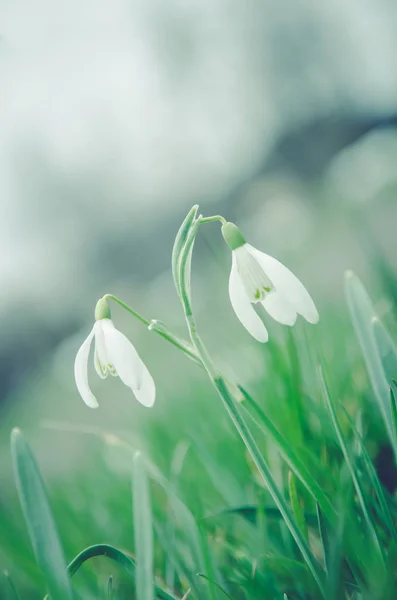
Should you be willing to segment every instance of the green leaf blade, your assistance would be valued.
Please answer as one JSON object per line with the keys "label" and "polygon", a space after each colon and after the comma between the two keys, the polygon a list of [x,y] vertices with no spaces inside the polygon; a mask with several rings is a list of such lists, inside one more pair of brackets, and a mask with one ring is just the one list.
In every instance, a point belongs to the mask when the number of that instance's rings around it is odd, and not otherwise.
{"label": "green leaf blade", "polygon": [[14,473],[19,498],[38,566],[44,575],[50,594],[54,600],[71,600],[73,596],[65,559],[49,504],[45,487],[42,477],[32,453],[22,434],[18,429],[13,429],[11,436],[11,449]]}
{"label": "green leaf blade", "polygon": [[133,514],[135,538],[135,548],[137,565],[136,582],[136,592],[138,600],[153,600],[153,530],[151,504],[149,488],[149,483],[145,467],[142,459],[140,453],[136,453],[133,460]]}
{"label": "green leaf blade", "polygon": [[191,228],[195,220],[198,209],[198,205],[196,205],[191,208],[180,227],[176,236],[173,247],[172,254],[172,271],[175,284],[178,294],[181,295],[180,272],[180,259],[182,254]]}

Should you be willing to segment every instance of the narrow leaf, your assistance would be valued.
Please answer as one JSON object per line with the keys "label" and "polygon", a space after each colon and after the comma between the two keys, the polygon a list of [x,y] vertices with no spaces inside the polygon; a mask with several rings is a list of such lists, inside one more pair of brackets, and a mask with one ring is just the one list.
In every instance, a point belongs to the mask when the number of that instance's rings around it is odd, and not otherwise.
{"label": "narrow leaf", "polygon": [[47,583],[50,594],[54,600],[70,600],[72,596],[71,584],[67,572],[65,559],[47,497],[46,489],[40,472],[28,445],[19,429],[13,429],[11,436],[11,449],[14,474],[19,498],[38,566],[41,570]]}
{"label": "narrow leaf", "polygon": [[229,594],[215,581],[209,578],[209,577],[202,573],[197,573],[197,576],[203,578],[210,583],[210,585],[215,587],[222,592],[223,595],[230,600],[233,600]]}
{"label": "narrow leaf", "polygon": [[179,229],[177,234],[175,240],[172,253],[172,271],[176,288],[180,295],[180,272],[179,263],[182,251],[184,247],[191,227],[196,217],[198,209],[198,205],[194,205],[188,213]]}
{"label": "narrow leaf", "polygon": [[[99,556],[103,556],[115,562],[130,576],[135,580],[136,574],[136,564],[132,558],[117,548],[107,544],[97,544],[86,548],[74,558],[68,566],[69,575],[72,576],[76,573],[87,560]],[[169,592],[167,592],[160,587],[156,585],[155,590],[156,597],[161,600],[178,600],[174,595]]]}
{"label": "narrow leaf", "polygon": [[376,316],[372,320],[372,326],[376,345],[388,385],[390,385],[391,381],[397,378],[397,349],[390,335],[380,320]]}
{"label": "narrow leaf", "polygon": [[365,494],[358,478],[353,464],[349,454],[345,440],[336,415],[335,409],[332,402],[330,394],[323,375],[321,367],[319,368],[320,382],[324,398],[326,402],[334,429],[347,466],[349,470],[364,518],[367,524],[368,530],[377,550],[382,563],[384,564],[384,560],[383,551],[378,536],[371,519],[369,513],[365,500]]}
{"label": "narrow leaf", "polygon": [[375,315],[371,301],[366,291],[357,276],[353,273],[349,271],[345,277],[345,289],[349,308],[354,328],[360,344],[375,397],[389,437],[396,454],[397,454],[397,446],[393,430],[389,396],[389,388],[375,338],[372,322]]}
{"label": "narrow leaf", "polygon": [[324,560],[325,570],[328,576],[329,572],[329,565],[328,548],[329,546],[328,541],[328,537],[326,525],[321,509],[318,503],[316,503],[317,516],[319,533],[322,546]]}
{"label": "narrow leaf", "polygon": [[250,395],[242,386],[238,386],[241,392],[248,403],[255,411],[257,417],[256,419],[242,402],[242,406],[250,417],[261,430],[275,443],[288,466],[300,480],[315,500],[318,501],[323,511],[330,523],[336,524],[337,520],[337,515],[335,510],[330,501],[317,481],[310,473],[301,459],[294,451],[292,447]]}
{"label": "narrow leaf", "polygon": [[3,573],[6,580],[10,589],[13,600],[19,600],[19,598],[16,587],[13,581],[8,572],[9,571],[4,571]]}
{"label": "narrow leaf", "polygon": [[288,477],[288,482],[291,504],[294,516],[298,526],[305,537],[306,541],[308,541],[308,533],[304,515],[302,507],[299,500],[295,479],[293,473],[289,470]]}
{"label": "narrow leaf", "polygon": [[133,460],[133,480],[132,484],[133,492],[133,510],[135,541],[135,548],[137,569],[136,578],[136,593],[138,600],[152,600],[153,596],[153,533],[151,505],[148,480],[145,467],[141,457],[140,453],[136,453]]}
{"label": "narrow leaf", "polygon": [[113,578],[111,574],[108,579],[107,590],[107,596],[108,600],[112,600],[113,596]]}

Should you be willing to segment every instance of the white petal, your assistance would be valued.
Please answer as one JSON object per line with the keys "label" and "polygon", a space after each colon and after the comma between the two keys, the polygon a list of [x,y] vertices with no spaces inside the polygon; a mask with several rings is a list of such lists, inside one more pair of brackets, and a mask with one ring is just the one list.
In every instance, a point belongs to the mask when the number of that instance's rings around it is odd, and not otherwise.
{"label": "white petal", "polygon": [[79,392],[83,400],[90,408],[98,408],[98,403],[95,397],[91,391],[88,384],[88,375],[87,371],[88,367],[88,361],[91,343],[93,339],[95,331],[95,325],[90,333],[79,349],[76,356],[74,367],[74,372],[76,384]]}
{"label": "white petal", "polygon": [[310,295],[304,286],[296,276],[286,267],[276,259],[256,249],[248,244],[246,244],[248,250],[258,261],[274,285],[277,291],[292,305],[296,312],[300,314],[308,321],[312,323],[317,323],[319,319],[318,312]]}
{"label": "white petal", "polygon": [[138,401],[145,407],[150,407],[154,405],[156,392],[155,388],[155,384],[153,379],[149,371],[146,366],[140,358],[139,360],[141,361],[142,377],[141,387],[138,389],[133,389],[133,392]]}
{"label": "white petal", "polygon": [[146,366],[141,359],[132,343],[119,331],[114,326],[111,320],[107,319],[101,322],[105,339],[106,351],[108,359],[114,367],[123,383],[131,389],[139,402],[145,406],[150,407],[155,403],[155,384]]}
{"label": "white petal", "polygon": [[295,324],[297,317],[297,313],[286,297],[277,292],[268,293],[262,302],[263,306],[270,316],[277,321],[282,324],[291,326]]}
{"label": "white petal", "polygon": [[268,339],[268,333],[264,324],[252,306],[238,272],[237,267],[237,260],[234,252],[232,252],[232,267],[229,280],[229,294],[232,306],[239,320],[251,335],[260,342],[266,342]]}
{"label": "white petal", "polygon": [[123,383],[132,389],[138,389],[142,386],[143,375],[142,362],[133,344],[118,330],[114,326],[110,319],[105,319],[100,321],[104,336],[108,363],[113,366]]}
{"label": "white petal", "polygon": [[96,371],[98,375],[101,379],[106,379],[108,376],[108,370],[105,364],[102,364],[99,359],[97,348],[95,348],[94,357],[94,366]]}

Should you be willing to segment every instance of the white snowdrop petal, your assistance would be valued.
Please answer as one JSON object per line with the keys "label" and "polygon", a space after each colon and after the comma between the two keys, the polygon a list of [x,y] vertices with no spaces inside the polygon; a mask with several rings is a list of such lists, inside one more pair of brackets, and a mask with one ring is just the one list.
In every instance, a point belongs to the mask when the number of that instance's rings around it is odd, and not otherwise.
{"label": "white snowdrop petal", "polygon": [[142,378],[141,385],[139,389],[133,387],[133,392],[136,398],[143,406],[148,407],[152,407],[155,401],[156,392],[155,385],[154,381],[149,371],[146,366],[141,359]]}
{"label": "white snowdrop petal", "polygon": [[133,389],[140,389],[142,384],[143,376],[142,362],[136,350],[131,342],[126,337],[126,336],[116,329],[110,319],[104,319],[102,323],[102,329],[104,334],[107,358],[109,363],[115,370],[124,384]]}
{"label": "white snowdrop petal", "polygon": [[297,317],[297,313],[285,297],[276,292],[272,292],[266,296],[262,303],[263,306],[268,313],[273,319],[282,324],[291,326],[295,324]]}
{"label": "white snowdrop petal", "polygon": [[101,379],[106,379],[108,376],[108,370],[105,364],[101,364],[101,363],[98,356],[97,348],[95,348],[94,357],[94,365],[96,372]]}
{"label": "white snowdrop petal", "polygon": [[229,295],[234,312],[242,324],[255,339],[260,342],[266,342],[268,339],[268,333],[264,324],[253,308],[244,287],[237,269],[237,261],[235,252],[232,252],[232,266],[229,281]]}
{"label": "white snowdrop petal", "polygon": [[277,291],[292,305],[294,309],[308,321],[314,324],[319,321],[319,315],[314,303],[310,295],[304,286],[296,276],[286,267],[276,259],[260,251],[246,243],[247,250],[255,257],[274,285]]}
{"label": "white snowdrop petal", "polygon": [[[104,330],[107,324],[111,323],[114,329],[114,326],[110,319],[102,319],[96,321],[94,326],[95,338],[95,353],[98,359],[99,364],[107,368],[108,363],[108,359],[106,349]],[[95,357],[94,362],[95,364]]]}
{"label": "white snowdrop petal", "polygon": [[90,333],[79,349],[76,356],[74,367],[74,374],[77,388],[84,402],[91,408],[98,408],[98,403],[95,397],[91,391],[88,382],[88,361],[90,348],[95,332],[95,325]]}

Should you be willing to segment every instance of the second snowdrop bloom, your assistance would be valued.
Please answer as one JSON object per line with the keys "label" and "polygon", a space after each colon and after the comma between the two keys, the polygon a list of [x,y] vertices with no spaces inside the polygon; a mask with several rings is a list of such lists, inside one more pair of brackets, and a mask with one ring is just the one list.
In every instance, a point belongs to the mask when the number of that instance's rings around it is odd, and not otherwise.
{"label": "second snowdrop bloom", "polygon": [[94,364],[97,374],[104,380],[109,373],[113,376],[119,376],[122,382],[131,389],[137,400],[146,407],[151,407],[155,400],[155,384],[146,366],[141,359],[132,343],[121,332],[117,330],[112,321],[109,307],[106,299],[100,299],[97,304],[95,312],[96,321],[90,333],[77,352],[74,368],[75,379],[78,390],[84,402],[91,408],[98,408],[98,403],[88,384],[88,362],[91,345],[95,340],[94,359]]}
{"label": "second snowdrop bloom", "polygon": [[260,303],[272,318],[283,324],[293,326],[299,314],[311,323],[318,323],[319,315],[312,299],[305,287],[293,273],[276,259],[247,244],[241,232],[233,223],[227,222],[222,227],[222,234],[232,251],[232,265],[229,282],[229,293],[232,306],[239,320],[253,337],[262,343],[268,341],[268,332],[263,322],[252,305]]}

